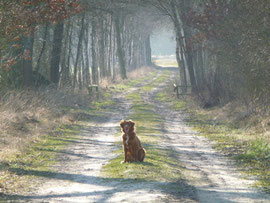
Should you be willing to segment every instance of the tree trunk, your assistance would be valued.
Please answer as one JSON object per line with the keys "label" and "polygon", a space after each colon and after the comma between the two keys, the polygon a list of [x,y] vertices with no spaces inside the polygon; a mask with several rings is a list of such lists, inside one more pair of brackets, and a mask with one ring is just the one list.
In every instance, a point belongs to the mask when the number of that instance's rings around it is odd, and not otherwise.
{"label": "tree trunk", "polygon": [[77,87],[76,86],[77,81],[77,77],[78,63],[80,58],[82,42],[84,30],[84,26],[85,14],[83,14],[81,21],[81,28],[79,34],[79,36],[77,48],[76,60],[74,65],[74,69],[73,84],[73,88]]}
{"label": "tree trunk", "polygon": [[82,73],[83,61],[83,57],[81,57],[80,61],[80,65],[78,65],[78,78],[79,86],[79,90],[82,90]]}
{"label": "tree trunk", "polygon": [[[187,80],[186,69],[184,61],[183,52],[181,45],[180,45],[178,37],[176,39],[176,57],[178,65],[180,76],[181,87],[182,86],[187,86]],[[182,91],[185,92],[187,91],[187,88],[185,87],[183,87]]]}
{"label": "tree trunk", "polygon": [[104,29],[104,20],[101,18],[99,18],[99,41],[98,39],[99,45],[99,66],[101,73],[102,78],[106,77],[106,73],[105,60],[105,46]]}
{"label": "tree trunk", "polygon": [[126,69],[125,60],[124,54],[122,46],[121,35],[120,21],[119,17],[120,18],[118,14],[116,14],[115,17],[115,27],[116,33],[117,49],[118,57],[120,68],[121,78],[123,79],[127,79]]}
{"label": "tree trunk", "polygon": [[52,82],[58,85],[59,79],[59,67],[61,56],[62,44],[62,40],[63,36],[64,26],[63,22],[59,22],[56,26],[54,30],[53,47],[52,51],[51,66],[50,77]]}
{"label": "tree trunk", "polygon": [[147,66],[151,66],[152,64],[152,58],[151,47],[150,36],[149,34],[146,38],[145,45],[145,50],[146,54],[145,52],[146,60],[146,64]]}
{"label": "tree trunk", "polygon": [[132,69],[136,69],[138,66],[138,45],[139,47],[138,42],[139,41],[136,36],[135,38],[134,36],[133,40],[132,51],[133,49],[132,54],[132,60],[131,65],[132,63]]}
{"label": "tree trunk", "polygon": [[[185,57],[186,57],[189,74],[190,82],[192,86],[192,91],[195,92],[197,91],[197,85],[196,80],[193,63],[193,48],[191,43],[188,43],[188,41],[191,37],[191,28],[185,23],[182,22],[184,21],[181,21],[183,34],[184,35],[185,49]],[[188,0],[182,0],[184,1],[180,1],[180,3],[181,7],[178,9],[182,9],[182,16],[183,14],[186,18],[188,16],[188,12],[191,7],[192,1]],[[178,11],[176,7],[176,12],[179,19],[181,20],[181,19]]]}
{"label": "tree trunk", "polygon": [[96,32],[96,23],[95,19],[93,19],[92,24],[91,42],[91,46],[92,50],[91,48],[92,58],[92,84],[97,84],[99,83],[98,78],[97,62],[96,45],[96,37],[97,39]]}
{"label": "tree trunk", "polygon": [[219,55],[217,54],[215,63],[216,65],[216,69],[214,75],[213,87],[212,88],[210,102],[212,106],[215,106],[219,104],[220,102],[221,97],[220,92],[224,92],[222,88],[221,81],[221,67],[219,63]]}
{"label": "tree trunk", "polygon": [[203,56],[204,50],[201,44],[198,55],[198,62],[200,67],[201,77],[202,83],[205,84],[205,66]]}
{"label": "tree trunk", "polygon": [[34,38],[33,34],[32,32],[30,36],[25,36],[24,39],[24,53],[22,67],[23,65],[23,84],[24,88],[27,88],[32,87],[33,83],[32,66],[33,47],[34,39]]}
{"label": "tree trunk", "polygon": [[68,85],[70,88],[72,85],[72,83],[70,73],[70,63],[72,55],[72,39],[73,31],[73,27],[71,24],[71,28],[69,36],[68,56],[67,61],[67,66],[64,70],[63,75],[63,83],[64,85]]}
{"label": "tree trunk", "polygon": [[131,67],[132,62],[132,58],[133,50],[132,49],[133,45],[133,41],[131,37],[130,38],[128,44],[128,67]]}
{"label": "tree trunk", "polygon": [[[176,35],[176,57],[180,73],[180,77],[181,85],[183,86],[187,86],[188,82],[188,78],[186,69],[186,65],[185,60],[186,60],[185,53],[185,45],[184,38],[181,27],[182,27],[182,22],[178,13],[176,6],[173,2],[171,2],[172,14],[171,16],[172,20],[174,23]],[[188,88],[184,87],[181,91],[186,92]],[[181,59],[180,57],[181,55]]]}
{"label": "tree trunk", "polygon": [[116,32],[114,28],[113,30],[113,42],[112,47],[113,45],[112,52],[112,78],[114,82],[116,78],[116,76],[115,63],[117,54],[115,53],[117,52],[116,49]]}
{"label": "tree trunk", "polygon": [[[196,80],[194,71],[193,62],[192,48],[191,46],[187,41],[191,36],[191,31],[189,27],[183,23],[180,17],[179,13],[177,9],[178,9],[174,1],[171,1],[170,4],[172,10],[171,13],[171,17],[174,24],[176,30],[176,34],[182,47],[184,48],[185,58],[187,60],[187,64],[189,73],[190,82],[192,86],[192,90],[194,93],[197,89]],[[184,6],[187,6],[186,3],[186,1],[181,1],[180,4],[181,4],[183,8],[182,9],[187,8]],[[185,12],[182,12],[185,14],[186,10]],[[189,2],[187,2],[187,3],[191,3]]]}
{"label": "tree trunk", "polygon": [[111,66],[113,54],[113,48],[112,39],[113,31],[112,16],[110,19],[109,37],[109,41],[108,44],[109,42],[108,55],[108,76],[112,76],[112,68]]}
{"label": "tree trunk", "polygon": [[189,46],[186,47],[187,53],[187,59],[188,67],[190,78],[190,82],[192,86],[192,91],[195,92],[196,92],[197,88],[195,74],[193,64],[193,57],[192,48]]}
{"label": "tree trunk", "polygon": [[86,86],[89,86],[90,82],[90,74],[89,67],[90,69],[89,56],[89,43],[88,45],[89,41],[89,25],[87,22],[86,29],[86,34],[84,36],[85,44],[84,48],[85,46],[85,82]]}
{"label": "tree trunk", "polygon": [[35,70],[38,72],[39,72],[40,66],[40,62],[46,47],[47,41],[48,29],[49,25],[47,24],[46,24],[44,32],[42,47],[37,61],[37,65]]}
{"label": "tree trunk", "polygon": [[[64,50],[62,62],[61,67],[61,84],[60,82],[61,87],[63,87],[67,85],[70,79],[69,68],[69,60],[70,54],[69,54],[71,46],[71,42],[72,32],[72,26],[70,21],[66,29],[66,33],[64,45]],[[67,54],[68,51],[68,56]],[[68,64],[67,62],[68,59]]]}

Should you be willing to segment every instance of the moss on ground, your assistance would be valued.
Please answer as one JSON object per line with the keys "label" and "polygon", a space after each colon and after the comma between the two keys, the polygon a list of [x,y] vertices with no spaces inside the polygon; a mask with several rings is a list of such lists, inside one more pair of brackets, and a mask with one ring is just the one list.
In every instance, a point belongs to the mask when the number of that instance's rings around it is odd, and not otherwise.
{"label": "moss on ground", "polygon": [[148,81],[153,79],[155,76],[157,72],[156,68],[155,70],[154,68],[153,70],[146,75],[146,76],[135,79],[129,80],[127,83],[128,88],[130,88],[141,84]]}
{"label": "moss on ground", "polygon": [[169,70],[163,70],[161,74],[153,80],[142,87],[141,90],[145,93],[153,91],[154,89],[155,88],[161,84],[163,84],[168,81],[171,76],[171,74]]}
{"label": "moss on ground", "polygon": [[107,99],[103,101],[99,101],[92,104],[95,110],[100,110],[98,111],[102,110],[105,110],[109,108],[114,105],[116,105],[116,102],[112,100],[107,98]]}

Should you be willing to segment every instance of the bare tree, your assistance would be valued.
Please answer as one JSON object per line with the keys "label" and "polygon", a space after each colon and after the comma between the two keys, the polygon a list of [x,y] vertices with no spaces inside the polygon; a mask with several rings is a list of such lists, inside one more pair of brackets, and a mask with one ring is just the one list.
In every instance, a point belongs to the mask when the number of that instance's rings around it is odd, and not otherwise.
{"label": "bare tree", "polygon": [[51,66],[50,74],[51,78],[51,81],[57,85],[58,85],[59,79],[59,68],[61,55],[62,47],[62,42],[64,29],[64,25],[63,22],[59,22],[55,27],[54,30],[53,47],[52,51]]}

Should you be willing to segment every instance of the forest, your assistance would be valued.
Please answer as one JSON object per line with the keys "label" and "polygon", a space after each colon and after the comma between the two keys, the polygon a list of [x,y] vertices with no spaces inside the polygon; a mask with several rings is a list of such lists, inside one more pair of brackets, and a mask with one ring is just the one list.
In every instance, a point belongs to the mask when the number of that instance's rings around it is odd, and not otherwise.
{"label": "forest", "polygon": [[[171,79],[179,86],[184,97],[185,107],[195,111],[207,111],[214,121],[212,126],[220,125],[215,119],[229,114],[223,121],[234,127],[231,133],[240,128],[245,134],[260,134],[259,139],[250,144],[251,136],[241,141],[241,148],[236,144],[237,154],[242,153],[248,154],[251,148],[259,154],[242,157],[240,162],[251,162],[250,157],[258,162],[255,169],[262,168],[262,180],[268,182],[262,187],[269,192],[270,178],[269,166],[270,104],[270,0],[118,0],[1,0],[0,5],[0,94],[0,148],[0,173],[9,178],[11,173],[9,160],[11,154],[22,154],[34,142],[40,142],[41,137],[65,125],[73,125],[79,120],[93,119],[97,110],[115,107],[126,102],[112,96],[120,96],[125,92],[126,99],[132,99],[136,102],[146,102],[143,96],[133,95],[131,82],[137,89],[144,80],[157,87],[162,83],[166,84],[165,93],[158,93],[159,102],[169,101],[172,96],[176,103],[175,114],[183,104],[174,95]],[[169,28],[173,28],[175,45],[175,67],[166,66],[170,70],[161,70],[152,52],[151,36]],[[2,192],[9,189],[5,179],[0,177],[0,201]],[[152,101],[150,92],[155,93],[153,89],[141,86],[137,92],[149,90],[145,97]],[[143,116],[147,111],[148,103],[144,103],[145,107],[136,108]],[[100,94],[97,99],[93,93],[91,87],[98,87]],[[83,110],[87,108],[95,109],[90,116]],[[235,142],[234,138],[223,142],[227,144]],[[158,101],[153,100],[153,104],[158,105]],[[137,84],[133,78],[140,80]],[[134,118],[142,118],[138,114]],[[133,115],[131,110],[125,110]],[[205,123],[211,120],[207,117]],[[117,84],[123,85],[118,89]],[[193,120],[200,120],[199,116]],[[171,71],[169,76],[167,71]]]}
{"label": "forest", "polygon": [[56,88],[64,88],[69,87],[82,89],[90,84],[97,84],[105,78],[116,80],[118,74],[123,79],[127,78],[126,72],[144,66],[151,66],[151,54],[150,35],[157,29],[162,26],[162,19],[169,21],[174,25],[176,44],[177,42],[176,56],[179,68],[182,85],[191,85],[195,94],[208,106],[213,106],[227,103],[233,100],[240,100],[250,112],[267,111],[269,92],[268,80],[269,72],[269,2],[260,0],[250,1],[216,1],[212,0],[180,1],[173,1],[151,0],[134,2],[130,1],[56,1],[14,1],[1,1],[1,89],[38,87],[43,85],[54,84]]}
{"label": "forest", "polygon": [[134,3],[127,1],[42,1],[1,1],[1,88],[26,88],[39,85],[42,81],[46,84],[50,82],[59,87],[77,87],[81,88],[90,84],[98,84],[99,80],[107,77],[114,79],[118,73],[125,80],[127,70],[151,64],[151,57],[150,36],[153,30],[162,25],[157,23],[164,15],[173,23],[174,27],[177,45],[176,55],[181,75],[181,83],[185,85],[191,84],[195,93],[209,92],[207,97],[201,94],[202,98],[212,105],[227,102],[234,99],[241,99],[249,109],[254,110],[269,103],[268,98],[269,37],[269,1],[263,1],[209,1],[138,1]]}

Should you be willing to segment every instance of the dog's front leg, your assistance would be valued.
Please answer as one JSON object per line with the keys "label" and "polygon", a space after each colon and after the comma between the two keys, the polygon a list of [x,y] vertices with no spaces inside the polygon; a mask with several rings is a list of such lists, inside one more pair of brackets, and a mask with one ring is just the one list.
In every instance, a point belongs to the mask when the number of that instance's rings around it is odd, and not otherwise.
{"label": "dog's front leg", "polygon": [[126,146],[124,144],[124,161],[121,161],[121,165],[122,164],[127,162],[127,154],[128,150]]}

